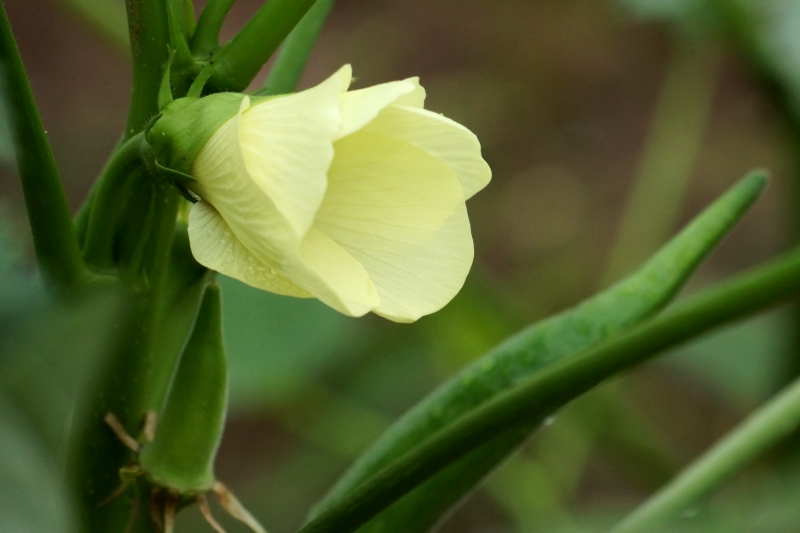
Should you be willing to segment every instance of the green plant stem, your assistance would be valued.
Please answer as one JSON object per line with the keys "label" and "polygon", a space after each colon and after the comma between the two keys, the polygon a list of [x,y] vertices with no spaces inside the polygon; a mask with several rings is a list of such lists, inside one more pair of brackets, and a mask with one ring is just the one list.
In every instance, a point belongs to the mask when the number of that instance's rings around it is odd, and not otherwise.
{"label": "green plant stem", "polygon": [[66,198],[52,153],[4,7],[0,3],[0,60],[5,87],[10,103],[13,136],[19,171],[37,260],[43,279],[55,288],[68,289],[75,287],[83,281],[88,271],[82,261],[75,231]]}
{"label": "green plant stem", "polygon": [[207,84],[210,92],[230,91],[239,92],[245,90],[252,80],[282,42],[314,4],[316,0],[268,0],[254,15],[218,56],[217,68]]}
{"label": "green plant stem", "polygon": [[193,54],[198,57],[205,58],[210,58],[219,47],[219,33],[226,17],[236,0],[209,0],[202,12],[191,40],[190,45]]}
{"label": "green plant stem", "polygon": [[800,378],[796,380],[749,417],[680,474],[632,513],[613,529],[611,533],[653,532],[679,514],[701,497],[709,493],[749,462],[793,432],[800,426]]}
{"label": "green plant stem", "polygon": [[718,326],[789,298],[800,289],[800,249],[777,261],[719,285],[672,307],[650,321],[616,337],[595,348],[556,363],[464,416],[420,444],[345,496],[303,528],[302,533],[347,533],[353,531],[418,485],[446,466],[487,441],[535,419],[542,419],[559,407],[595,386],[608,377],[644,361],[661,351]]}
{"label": "green plant stem", "polygon": [[284,94],[294,92],[298,84],[327,18],[334,4],[334,0],[317,0],[300,22],[291,32],[282,46],[271,70],[263,94],[270,95]]}
{"label": "green plant stem", "polygon": [[169,59],[169,31],[165,0],[126,0],[132,60],[132,85],[131,98],[125,134],[127,140],[143,130],[146,124],[157,112],[157,98],[163,70]]}
{"label": "green plant stem", "polygon": [[[171,374],[177,358],[165,353],[157,343],[164,320],[164,298],[168,291],[167,282],[168,264],[172,248],[176,215],[180,197],[169,185],[161,182],[144,180],[152,189],[148,206],[142,206],[142,210],[149,212],[148,222],[142,229],[140,252],[135,259],[127,263],[121,278],[125,286],[132,290],[129,307],[130,319],[120,325],[119,341],[109,356],[108,366],[95,396],[97,400],[89,419],[78,425],[84,428],[85,433],[79,448],[82,454],[77,460],[75,471],[82,496],[86,530],[97,533],[124,531],[131,513],[129,502],[124,498],[118,498],[102,508],[96,505],[119,485],[118,469],[130,462],[130,454],[101,421],[107,412],[113,412],[130,432],[136,433],[147,410],[154,409],[152,398],[165,396],[164,391],[154,390],[156,385],[169,386],[160,376]],[[133,531],[153,533],[157,531],[147,519],[141,517]],[[197,307],[185,311],[195,316]]]}
{"label": "green plant stem", "polygon": [[114,267],[114,239],[121,216],[125,213],[120,208],[124,190],[132,176],[133,170],[142,165],[141,150],[144,134],[140,132],[121,145],[113,154],[100,175],[97,186],[92,192],[92,201],[86,223],[86,231],[83,249],[84,256],[88,264],[97,269],[106,270]]}

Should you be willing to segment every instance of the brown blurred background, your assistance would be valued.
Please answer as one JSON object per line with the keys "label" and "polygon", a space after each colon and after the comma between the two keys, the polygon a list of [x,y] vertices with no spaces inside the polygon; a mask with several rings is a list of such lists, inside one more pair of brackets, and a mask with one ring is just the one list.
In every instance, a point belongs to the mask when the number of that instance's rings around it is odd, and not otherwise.
{"label": "brown blurred background", "polygon": [[[750,169],[767,167],[774,177],[768,191],[695,276],[690,291],[771,258],[786,246],[789,153],[778,112],[750,71],[725,43],[700,31],[680,33],[658,23],[641,21],[612,0],[408,0],[338,1],[304,77],[303,88],[319,82],[344,63],[352,63],[358,87],[418,75],[429,93],[426,106],[467,126],[477,134],[494,175],[492,184],[469,202],[477,258],[464,292],[444,311],[407,327],[372,317],[352,321],[317,304],[259,294],[226,281],[226,333],[232,368],[232,413],[218,466],[218,476],[236,490],[272,533],[290,532],[302,519],[308,507],[389,422],[454,371],[521,326],[574,304],[634,267],[688,219]],[[672,353],[596,391],[564,410],[442,527],[447,532],[573,531],[605,523],[651,492],[768,396],[781,379],[786,331],[784,313],[775,312]],[[77,209],[122,130],[131,81],[126,52],[78,15],[66,0],[5,0],[73,210]],[[762,472],[757,467],[731,488],[719,505],[735,502],[741,524],[758,524],[775,481],[761,488]],[[8,157],[0,172],[0,212],[28,239],[20,188]],[[261,3],[256,0],[239,0],[223,30],[228,38]],[[625,217],[635,184],[649,184],[648,192]],[[186,530],[206,531],[189,510],[182,519]]]}

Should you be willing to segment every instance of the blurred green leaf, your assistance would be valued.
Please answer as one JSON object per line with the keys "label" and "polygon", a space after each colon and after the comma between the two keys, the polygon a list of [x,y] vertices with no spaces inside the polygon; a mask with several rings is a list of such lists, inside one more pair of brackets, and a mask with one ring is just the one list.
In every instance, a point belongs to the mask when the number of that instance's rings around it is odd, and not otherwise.
{"label": "blurred green leaf", "polygon": [[660,19],[677,20],[685,22],[702,20],[708,15],[709,7],[709,0],[620,0],[622,4],[630,9],[639,16],[649,19]]}
{"label": "blurred green leaf", "polygon": [[125,4],[118,0],[58,0],[73,11],[112,45],[119,50],[129,54],[130,50]]}
{"label": "blurred green leaf", "polygon": [[71,499],[64,480],[64,467],[58,463],[37,431],[20,411],[0,392],[0,481],[0,517],[0,530],[4,533],[70,533],[78,531]]}
{"label": "blurred green leaf", "polygon": [[746,465],[795,431],[800,423],[800,377],[786,387],[719,440],[708,450],[686,467],[672,480],[639,506],[613,529],[613,533],[645,533],[654,531],[671,522],[693,504],[716,489]]}
{"label": "blurred green leaf", "polygon": [[0,531],[18,533],[53,532],[57,533],[77,531],[75,508],[67,464],[72,452],[72,437],[80,430],[88,408],[86,400],[103,361],[103,355],[119,321],[120,301],[114,290],[103,293],[86,293],[68,302],[56,303],[48,300],[41,285],[16,268],[14,245],[0,222],[0,480]]}
{"label": "blurred green leaf", "polygon": [[[598,344],[612,335],[628,328],[656,312],[669,302],[696,266],[727,232],[758,196],[766,183],[763,175],[755,173],[739,183],[708,208],[639,270],[630,277],[573,309],[529,327],[506,341],[447,382],[398,421],[364,454],[314,510],[312,516],[319,516],[334,507],[338,500],[390,463],[463,415],[554,362]],[[386,509],[358,531],[395,532],[411,533],[427,531],[499,462],[516,448],[535,427],[536,423],[514,428],[478,448],[446,468]]]}
{"label": "blurred green leaf", "polygon": [[[223,322],[226,348],[229,356],[230,382],[230,406],[234,414],[285,404],[298,394],[302,394],[309,381],[325,372],[334,362],[333,355],[347,355],[341,353],[345,348],[352,353],[368,341],[364,325],[359,324],[358,319],[349,318],[328,308],[316,300],[289,298],[257,290],[231,279],[220,276],[223,298]],[[336,358],[336,364],[341,363],[341,358]]]}
{"label": "blurred green leaf", "polygon": [[82,395],[90,391],[119,318],[119,300],[112,294],[89,297],[72,304],[44,304],[21,315],[6,317],[0,339],[0,389],[6,392],[39,430],[54,451],[58,451],[64,444],[65,433],[72,419],[80,420],[85,408]]}
{"label": "blurred green leaf", "polygon": [[703,382],[705,387],[721,395],[732,404],[744,408],[751,408],[768,397],[781,382],[783,357],[790,344],[790,332],[787,328],[791,319],[785,309],[761,315],[740,324],[728,327],[702,338],[678,350],[671,356],[667,356],[658,363],[673,368],[677,368]]}

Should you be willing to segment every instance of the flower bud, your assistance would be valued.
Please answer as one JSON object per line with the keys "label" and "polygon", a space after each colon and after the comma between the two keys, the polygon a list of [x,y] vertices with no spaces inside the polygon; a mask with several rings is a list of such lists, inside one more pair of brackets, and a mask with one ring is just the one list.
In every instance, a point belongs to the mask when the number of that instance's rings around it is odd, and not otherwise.
{"label": "flower bud", "polygon": [[410,322],[440,309],[461,289],[473,259],[473,244],[464,201],[488,184],[492,173],[482,158],[478,139],[463,126],[423,108],[425,93],[415,77],[348,92],[352,69],[347,65],[318,86],[295,94],[264,98],[224,93],[198,99],[182,98],[168,105],[148,133],[158,167],[177,176],[192,176],[185,184],[199,199],[189,214],[189,234],[193,255],[203,265],[258,288],[285,295],[316,298],[343,313],[357,317],[371,311],[397,322]]}

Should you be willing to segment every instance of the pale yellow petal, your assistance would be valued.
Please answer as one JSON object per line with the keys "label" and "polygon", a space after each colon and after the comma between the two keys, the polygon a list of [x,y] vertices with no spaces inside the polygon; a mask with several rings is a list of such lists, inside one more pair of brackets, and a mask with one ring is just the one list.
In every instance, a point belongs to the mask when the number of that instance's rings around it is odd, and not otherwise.
{"label": "pale yellow petal", "polygon": [[341,120],[338,108],[338,100],[343,83],[341,74],[336,73],[316,87],[299,93],[275,98],[255,104],[241,114],[239,129],[239,139],[242,156],[246,170],[251,179],[269,196],[275,207],[287,221],[299,238],[306,233],[323,198],[327,184],[326,173],[333,156],[332,140],[339,129]]}
{"label": "pale yellow petal", "polygon": [[339,77],[341,85],[340,92],[346,92],[353,80],[352,68],[350,64],[345,64],[334,74]]}
{"label": "pale yellow petal", "polygon": [[451,300],[463,285],[473,259],[473,246],[460,183],[452,170],[438,159],[409,143],[378,133],[362,131],[337,141],[335,145],[336,154],[329,173],[329,189],[313,226],[333,239],[362,264],[375,284],[380,300],[376,313],[399,322],[409,322],[438,310]]}
{"label": "pale yellow petal", "polygon": [[252,253],[263,260],[270,257],[274,262],[280,257],[298,252],[301,239],[284,215],[277,208],[271,197],[252,179],[245,165],[239,145],[239,117],[234,117],[222,126],[208,141],[196,158],[192,171],[198,182],[192,184],[193,190],[204,200],[214,206],[230,228]]}
{"label": "pale yellow petal", "polygon": [[491,178],[491,170],[482,157],[480,144],[476,136],[465,127],[439,114],[419,108],[391,106],[382,110],[375,120],[365,126],[364,130],[390,135],[409,142],[444,162],[456,173],[462,186],[465,200],[469,198],[486,186]]}
{"label": "pale yellow petal", "polygon": [[382,84],[341,94],[339,100],[339,106],[342,122],[339,130],[335,137],[336,140],[351,134],[360,129],[377,117],[381,110],[392,104],[405,95],[414,94],[419,85],[411,80],[401,80]]}
{"label": "pale yellow petal", "polygon": [[381,302],[373,282],[363,266],[351,255],[329,237],[312,227],[304,239],[301,248],[299,260],[285,266],[285,271],[291,274],[293,279],[317,298],[340,312],[352,316],[361,316],[377,307]]}
{"label": "pale yellow petal", "polygon": [[211,205],[204,201],[200,201],[192,206],[189,217],[189,226],[188,231],[192,253],[197,261],[206,267],[260,289],[279,294],[298,297],[310,297],[312,296],[253,255],[235,235],[222,217]]}
{"label": "pale yellow petal", "polygon": [[414,84],[415,86],[414,90],[397,98],[391,105],[423,108],[426,97],[426,91],[419,83],[419,77],[413,77],[406,80]]}

